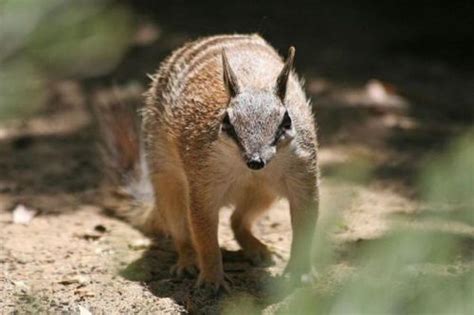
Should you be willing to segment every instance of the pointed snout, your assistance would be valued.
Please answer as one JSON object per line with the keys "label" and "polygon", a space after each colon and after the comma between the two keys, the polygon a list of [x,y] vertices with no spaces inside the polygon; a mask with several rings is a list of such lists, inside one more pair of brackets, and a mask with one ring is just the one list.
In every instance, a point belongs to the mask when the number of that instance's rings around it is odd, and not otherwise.
{"label": "pointed snout", "polygon": [[257,156],[258,157],[253,157],[247,160],[247,165],[250,169],[254,170],[258,170],[263,168],[265,165],[266,164],[265,161],[261,158]]}

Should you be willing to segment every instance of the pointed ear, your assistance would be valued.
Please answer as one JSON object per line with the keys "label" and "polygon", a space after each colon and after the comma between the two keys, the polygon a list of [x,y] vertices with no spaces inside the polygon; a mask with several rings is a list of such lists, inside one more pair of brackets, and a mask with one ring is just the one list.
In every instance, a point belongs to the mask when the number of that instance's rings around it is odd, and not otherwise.
{"label": "pointed ear", "polygon": [[280,99],[284,102],[287,90],[287,85],[290,73],[293,68],[294,62],[295,53],[295,49],[292,45],[288,51],[288,55],[282,70],[279,75],[277,79],[276,86],[276,93]]}
{"label": "pointed ear", "polygon": [[227,90],[231,97],[235,97],[239,92],[239,88],[236,76],[232,69],[231,68],[224,49],[223,48],[222,52],[223,76],[224,84]]}

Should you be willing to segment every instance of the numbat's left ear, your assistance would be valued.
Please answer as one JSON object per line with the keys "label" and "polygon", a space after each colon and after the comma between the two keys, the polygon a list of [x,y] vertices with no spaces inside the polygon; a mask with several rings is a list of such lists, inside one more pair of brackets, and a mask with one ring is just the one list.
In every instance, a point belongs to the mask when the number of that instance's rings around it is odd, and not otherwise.
{"label": "numbat's left ear", "polygon": [[239,92],[239,88],[236,76],[231,67],[224,49],[222,51],[223,79],[224,81],[224,84],[228,92],[231,97],[235,97]]}
{"label": "numbat's left ear", "polygon": [[280,99],[284,102],[287,90],[287,85],[290,74],[293,68],[295,55],[295,49],[292,45],[288,51],[288,55],[282,70],[279,75],[277,79],[276,86],[276,93]]}

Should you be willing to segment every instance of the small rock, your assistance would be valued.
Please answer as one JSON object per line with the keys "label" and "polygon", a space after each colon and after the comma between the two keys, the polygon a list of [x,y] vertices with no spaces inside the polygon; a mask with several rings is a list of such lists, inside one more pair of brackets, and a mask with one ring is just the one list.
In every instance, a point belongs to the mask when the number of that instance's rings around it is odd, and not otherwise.
{"label": "small rock", "polygon": [[76,237],[87,240],[96,240],[100,239],[103,235],[103,233],[96,232],[94,231],[89,231],[91,232],[78,233],[74,234]]}
{"label": "small rock", "polygon": [[15,224],[19,224],[28,225],[33,218],[38,212],[38,210],[30,208],[28,208],[21,204],[19,204],[14,208],[13,213],[13,223]]}
{"label": "small rock", "polygon": [[96,254],[100,254],[106,251],[106,249],[104,248],[99,247],[94,250],[94,251]]}
{"label": "small rock", "polygon": [[94,231],[101,233],[103,233],[107,232],[107,228],[103,225],[101,224],[99,224],[94,227]]}
{"label": "small rock", "polygon": [[74,294],[78,295],[82,297],[94,297],[95,295],[96,294],[87,288],[80,288],[76,290],[75,289]]}

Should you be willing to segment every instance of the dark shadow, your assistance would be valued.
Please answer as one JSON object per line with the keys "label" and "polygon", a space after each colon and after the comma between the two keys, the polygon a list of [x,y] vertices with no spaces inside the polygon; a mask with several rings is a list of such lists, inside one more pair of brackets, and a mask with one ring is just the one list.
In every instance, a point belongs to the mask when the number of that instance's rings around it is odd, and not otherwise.
{"label": "dark shadow", "polygon": [[[232,282],[232,291],[230,295],[224,294],[213,295],[199,290],[195,288],[196,278],[189,275],[179,278],[171,275],[169,271],[171,267],[176,261],[177,256],[169,239],[154,240],[153,245],[138,259],[130,264],[120,272],[121,276],[131,281],[136,281],[141,283],[154,295],[161,298],[171,298],[191,314],[216,314],[221,312],[224,303],[243,295],[252,296],[252,303],[255,308],[260,310],[271,303],[275,303],[275,285],[279,282],[279,277],[272,276],[266,268],[251,266],[245,259],[241,251],[233,251],[223,250],[224,270]],[[283,299],[284,295],[278,298]]]}
{"label": "dark shadow", "polygon": [[473,61],[471,57],[474,45],[474,39],[471,30],[472,4],[467,1],[437,1],[428,5],[422,1],[404,1],[397,4],[365,0],[357,2],[341,0],[331,2],[302,0],[290,3],[286,1],[273,1],[269,3],[256,3],[252,1],[241,1],[234,3],[225,3],[214,0],[194,2],[179,1],[161,2],[117,0],[130,6],[138,15],[140,19],[152,21],[159,25],[162,34],[155,44],[145,47],[132,49],[119,68],[107,77],[112,80],[146,80],[143,73],[153,73],[164,56],[177,46],[188,39],[219,33],[260,33],[281,52],[285,52],[290,44],[297,47],[297,71],[308,79],[315,75],[343,83],[364,83],[373,77],[391,82],[407,93],[409,98],[416,100],[417,105],[416,116],[420,118],[435,115],[442,119],[472,121],[474,110],[466,93],[472,80]]}
{"label": "dark shadow", "polygon": [[58,214],[75,209],[74,204],[78,202],[86,203],[90,199],[101,180],[102,176],[99,170],[99,158],[93,129],[90,124],[78,130],[66,134],[28,135],[14,136],[0,142],[0,191],[11,196],[15,203],[25,203],[40,210],[42,214]]}

